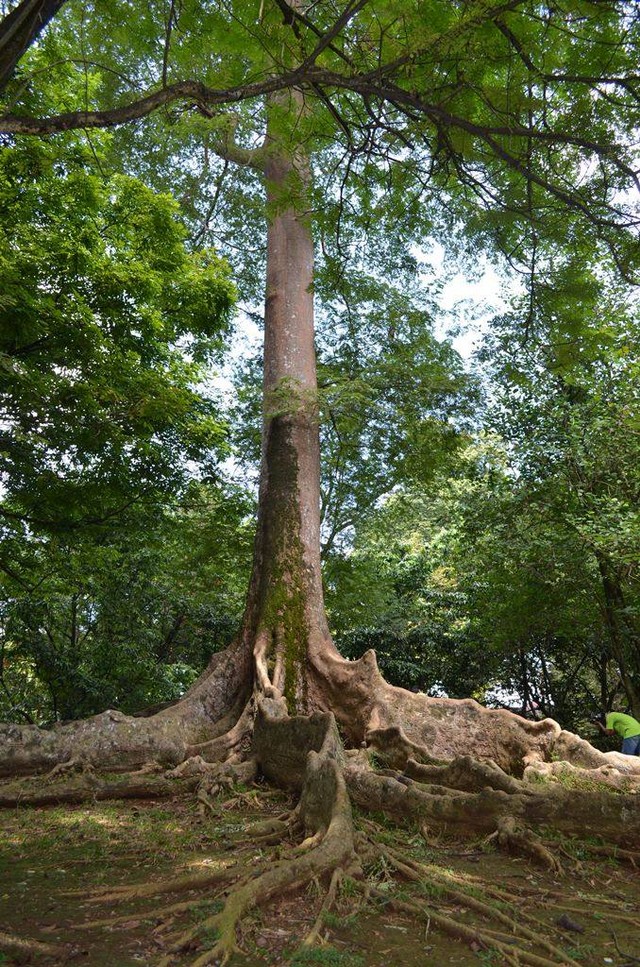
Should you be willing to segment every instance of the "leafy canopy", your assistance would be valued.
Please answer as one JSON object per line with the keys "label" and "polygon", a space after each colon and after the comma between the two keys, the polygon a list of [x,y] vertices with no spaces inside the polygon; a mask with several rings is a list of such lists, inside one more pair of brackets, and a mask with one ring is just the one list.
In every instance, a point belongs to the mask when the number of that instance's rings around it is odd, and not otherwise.
{"label": "leafy canopy", "polygon": [[102,176],[80,143],[67,150],[34,141],[0,152],[0,361],[0,461],[4,520],[22,519],[34,527],[74,526],[108,520],[136,499],[151,500],[175,487],[184,475],[185,463],[224,447],[225,429],[212,404],[196,391],[202,363],[218,351],[235,296],[226,265],[212,252],[188,253],[176,203],[169,196],[156,194],[134,178],[122,175]]}

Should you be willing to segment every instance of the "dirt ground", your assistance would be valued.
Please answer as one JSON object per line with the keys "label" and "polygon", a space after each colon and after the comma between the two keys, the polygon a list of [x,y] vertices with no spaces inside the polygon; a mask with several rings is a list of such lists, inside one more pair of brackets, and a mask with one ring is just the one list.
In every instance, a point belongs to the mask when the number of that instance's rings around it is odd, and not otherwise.
{"label": "dirt ground", "polygon": [[[241,838],[247,824],[280,813],[290,805],[284,793],[265,789],[227,796],[214,815],[199,816],[193,796],[157,801],[103,802],[90,805],[6,810],[0,814],[0,934],[62,946],[63,952],[51,957],[31,952],[0,952],[0,964],[35,963],[111,967],[157,964],[175,935],[221,907],[220,887],[106,905],[91,894],[101,888],[214,869],[242,856],[245,862],[261,862],[266,854]],[[373,828],[366,817],[355,817],[362,829],[423,863],[448,871],[480,900],[498,889],[505,899],[498,905],[514,919],[533,916],[540,932],[580,964],[624,967],[640,964],[640,877],[634,866],[609,858],[588,856],[584,843],[556,838],[553,847],[564,868],[561,874],[546,873],[525,860],[496,853],[490,844],[441,836],[428,842],[415,830],[397,828],[379,818]],[[327,884],[314,883],[304,894],[292,896],[252,913],[243,923],[239,939],[243,953],[231,962],[236,967],[319,964],[341,967],[378,967],[501,964],[500,955],[473,942],[460,943],[434,929],[428,917],[402,917],[388,909],[391,899],[416,900],[463,923],[500,933],[500,927],[458,903],[400,878],[382,857],[365,870],[368,881],[382,896],[366,899],[352,881],[345,880],[334,906],[323,915],[322,944],[299,953],[299,943],[315,922]],[[174,964],[191,964],[197,954],[197,945]],[[167,906],[190,900],[186,910],[166,912]]]}

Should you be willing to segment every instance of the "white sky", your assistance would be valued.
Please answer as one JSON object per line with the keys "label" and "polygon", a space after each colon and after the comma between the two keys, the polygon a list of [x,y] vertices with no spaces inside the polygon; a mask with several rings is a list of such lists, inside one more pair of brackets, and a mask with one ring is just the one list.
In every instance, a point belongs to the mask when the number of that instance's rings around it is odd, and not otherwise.
{"label": "white sky", "polygon": [[[435,336],[440,339],[448,338],[467,366],[471,366],[472,355],[478,348],[491,318],[507,307],[503,297],[504,282],[486,258],[481,257],[472,279],[462,272],[455,274],[445,267],[444,248],[436,243],[428,252],[416,250],[414,254],[425,267],[421,277],[426,287],[433,288],[434,283],[442,285],[438,301],[440,312],[435,328]],[[262,339],[262,327],[256,324],[240,303],[235,329],[226,363],[221,370],[211,373],[207,383],[216,394],[221,394],[230,403],[234,393],[231,371],[234,363],[244,355],[252,354],[261,347]],[[233,479],[247,483],[246,469],[232,456],[224,462],[225,472]]]}
{"label": "white sky", "polygon": [[483,335],[491,318],[506,309],[506,303],[503,297],[504,282],[486,257],[481,256],[472,279],[462,272],[452,275],[446,270],[444,248],[435,242],[428,253],[417,249],[414,253],[418,259],[430,267],[423,273],[424,285],[433,284],[434,279],[445,280],[438,302],[441,312],[440,319],[436,322],[435,333],[439,339],[449,338],[453,346],[468,365],[474,351],[478,349]]}
{"label": "white sky", "polygon": [[[441,284],[442,288],[438,300],[440,315],[435,327],[435,336],[440,339],[449,339],[456,350],[469,366],[473,354],[478,348],[491,318],[506,308],[503,292],[504,282],[486,258],[481,257],[472,279],[462,272],[453,275],[445,266],[444,248],[436,242],[428,252],[417,250],[413,253],[426,266],[420,277],[426,287],[433,287],[434,282]],[[234,332],[227,361],[221,370],[211,373],[207,383],[216,392],[228,399],[234,391],[231,375],[231,370],[236,361],[260,348],[262,341],[262,330],[240,303]]]}

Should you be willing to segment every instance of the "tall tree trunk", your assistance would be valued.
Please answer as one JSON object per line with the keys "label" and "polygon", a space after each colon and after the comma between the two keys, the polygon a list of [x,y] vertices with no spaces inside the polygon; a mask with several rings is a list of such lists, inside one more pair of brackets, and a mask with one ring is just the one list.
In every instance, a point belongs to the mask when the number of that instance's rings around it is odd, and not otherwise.
{"label": "tall tree trunk", "polygon": [[[265,148],[265,171],[268,217],[265,310],[262,450],[258,518],[253,567],[244,626],[254,644],[258,685],[268,693],[272,688],[285,697],[290,712],[308,712],[314,705],[306,655],[333,648],[325,615],[320,562],[320,460],[313,299],[313,242],[308,208],[309,162],[302,150],[292,150],[273,132],[270,118]],[[304,112],[302,93],[292,91],[285,106],[280,96],[269,106],[280,115],[286,110],[293,122]]]}

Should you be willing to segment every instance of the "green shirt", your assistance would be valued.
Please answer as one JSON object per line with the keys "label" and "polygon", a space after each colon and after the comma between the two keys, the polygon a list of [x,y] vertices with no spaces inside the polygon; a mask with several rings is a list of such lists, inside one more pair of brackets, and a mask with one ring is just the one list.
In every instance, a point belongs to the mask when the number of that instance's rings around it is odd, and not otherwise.
{"label": "green shirt", "polygon": [[623,739],[640,735],[640,723],[634,718],[629,715],[617,712],[613,712],[606,715],[606,728],[617,732]]}

